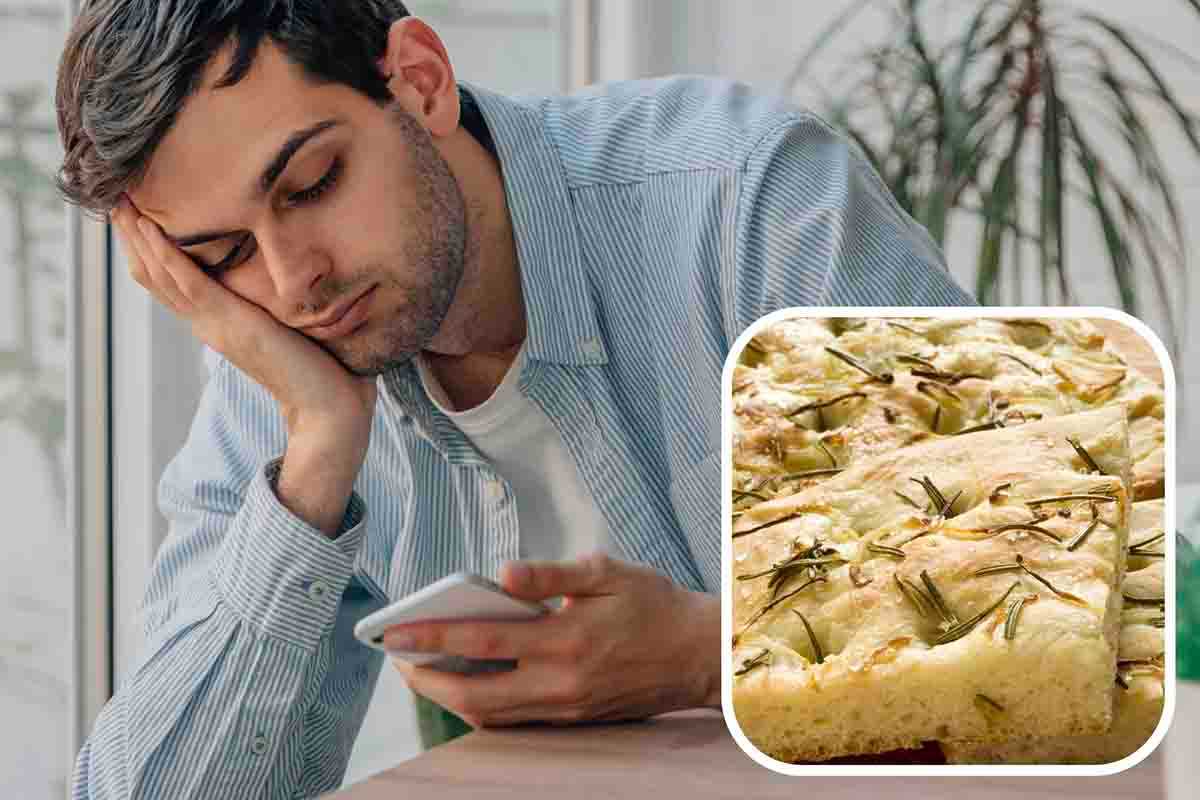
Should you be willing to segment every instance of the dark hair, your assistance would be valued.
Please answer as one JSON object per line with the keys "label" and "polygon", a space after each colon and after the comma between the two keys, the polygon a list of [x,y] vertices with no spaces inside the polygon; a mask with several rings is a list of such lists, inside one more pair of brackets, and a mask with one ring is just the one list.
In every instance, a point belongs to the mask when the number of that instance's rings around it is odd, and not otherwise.
{"label": "dark hair", "polygon": [[409,12],[400,0],[86,0],[74,21],[59,64],[56,103],[59,132],[65,155],[56,183],[67,201],[101,214],[113,209],[122,194],[144,176],[148,163],[188,97],[197,90],[205,68],[217,52],[228,43],[234,45],[230,67],[216,84],[218,88],[235,85],[247,74],[264,39],[271,41],[316,84],[343,83],[383,105],[391,96],[376,63],[385,52],[389,27]]}

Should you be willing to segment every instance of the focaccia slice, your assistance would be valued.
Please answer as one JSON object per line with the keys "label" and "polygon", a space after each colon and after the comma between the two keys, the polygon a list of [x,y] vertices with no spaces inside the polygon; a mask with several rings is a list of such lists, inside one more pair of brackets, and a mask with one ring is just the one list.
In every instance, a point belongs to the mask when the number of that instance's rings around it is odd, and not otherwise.
{"label": "focaccia slice", "polygon": [[932,439],[1122,404],[1129,414],[1134,494],[1139,500],[1163,495],[1164,395],[1159,385],[1127,365],[1092,322],[1076,319],[1022,320],[976,319],[837,319],[797,318],[781,320],[761,330],[742,354],[733,377],[735,503],[789,494],[824,480],[861,459]]}
{"label": "focaccia slice", "polygon": [[[733,551],[733,708],[742,730],[761,751],[783,761],[806,761],[916,747],[929,740],[962,739],[998,741],[1035,729],[1062,736],[1106,731],[1111,721],[1120,601],[1115,588],[1121,582],[1128,531],[1128,431],[1123,407],[1115,407],[916,445],[857,464],[817,487],[752,506],[735,521]],[[1093,471],[1089,462],[1103,463],[1105,475]]]}
{"label": "focaccia slice", "polygon": [[940,743],[949,763],[962,764],[1032,763],[1041,764],[1101,764],[1115,762],[1133,753],[1149,739],[1161,719],[1164,702],[1164,567],[1164,512],[1162,499],[1137,503],[1133,506],[1127,572],[1122,588],[1124,605],[1121,616],[1116,697],[1112,725],[1106,733],[1088,736],[1051,738],[1027,736],[999,743],[987,743],[959,741]]}

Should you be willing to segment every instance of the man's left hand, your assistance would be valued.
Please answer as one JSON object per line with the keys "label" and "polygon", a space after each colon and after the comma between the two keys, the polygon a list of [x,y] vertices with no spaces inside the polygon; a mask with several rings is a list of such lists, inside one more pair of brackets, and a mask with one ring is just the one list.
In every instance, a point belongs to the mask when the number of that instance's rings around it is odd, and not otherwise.
{"label": "man's left hand", "polygon": [[477,659],[517,659],[517,669],[501,673],[462,675],[419,667],[394,656],[392,660],[412,689],[457,714],[474,727],[497,726],[536,721],[559,723],[643,718],[676,709],[720,705],[720,603],[717,597],[683,589],[655,570],[596,554],[571,562],[509,562],[501,569],[500,584],[513,596],[535,602],[562,595],[563,606],[533,621],[503,622],[466,621],[406,624],[390,628],[383,639],[388,650],[439,653]]}

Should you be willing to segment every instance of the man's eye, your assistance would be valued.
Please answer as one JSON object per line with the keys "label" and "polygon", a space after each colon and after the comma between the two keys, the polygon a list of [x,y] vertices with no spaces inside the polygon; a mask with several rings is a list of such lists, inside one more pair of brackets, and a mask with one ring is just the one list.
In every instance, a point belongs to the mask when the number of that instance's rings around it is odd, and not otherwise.
{"label": "man's eye", "polygon": [[328,171],[315,183],[311,186],[288,196],[288,202],[290,206],[302,205],[316,201],[335,184],[341,173],[343,164],[340,158],[335,158]]}
{"label": "man's eye", "polygon": [[256,243],[252,234],[246,234],[219,264],[204,267],[205,272],[214,278],[220,277],[224,272],[237,266],[252,256],[256,247]]}

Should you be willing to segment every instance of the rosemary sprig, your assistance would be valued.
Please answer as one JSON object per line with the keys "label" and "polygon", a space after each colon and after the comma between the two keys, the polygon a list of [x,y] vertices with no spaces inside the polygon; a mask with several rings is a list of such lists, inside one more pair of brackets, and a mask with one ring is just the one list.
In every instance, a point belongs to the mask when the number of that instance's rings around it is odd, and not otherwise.
{"label": "rosemary sprig", "polygon": [[884,555],[894,557],[902,560],[907,557],[903,550],[898,548],[874,543],[875,542],[871,542],[866,545],[867,550],[872,553],[879,555]]}
{"label": "rosemary sprig", "polygon": [[824,654],[815,634],[807,619],[799,611],[792,609],[793,613],[799,616],[806,630],[812,647],[816,657],[816,663],[820,664],[824,662]]}
{"label": "rosemary sprig", "polygon": [[1004,422],[998,418],[991,421],[958,431],[953,435],[962,435],[986,431],[1005,427]]}
{"label": "rosemary sprig", "polygon": [[1065,547],[1068,551],[1072,551],[1082,543],[1094,530],[1100,522],[1100,518],[1096,517],[1090,522],[1088,526],[1066,543]]}
{"label": "rosemary sprig", "polygon": [[854,398],[868,398],[864,392],[852,391],[826,400],[805,404],[784,415],[789,418],[805,412],[823,409]]}
{"label": "rosemary sprig", "polygon": [[955,385],[967,379],[972,379],[987,380],[986,376],[974,373],[965,373],[961,374],[951,373],[935,369],[931,370],[923,369],[911,369],[910,372],[913,376],[939,382],[939,384],[944,383]]}
{"label": "rosemary sprig", "polygon": [[769,575],[773,576],[800,567],[838,565],[847,563],[847,559],[840,556],[831,555],[814,558],[796,557],[778,563],[767,569],[757,573],[739,575],[736,579],[740,581],[754,580]]}
{"label": "rosemary sprig", "polygon": [[1021,611],[1025,603],[1037,595],[1023,595],[1012,602],[1007,609],[1004,633],[1005,640],[1014,640],[1016,629]]}
{"label": "rosemary sprig", "polygon": [[789,599],[810,586],[822,582],[828,582],[828,578],[822,574],[812,578],[797,588],[772,600],[766,604],[754,614],[744,627],[743,631],[751,626],[761,618],[767,612],[781,603]]}
{"label": "rosemary sprig", "polygon": [[917,365],[933,371],[937,371],[936,365],[932,362],[926,359],[916,355],[899,354],[895,356],[896,360],[901,363],[917,364]]}
{"label": "rosemary sprig", "polygon": [[959,624],[960,621],[945,601],[943,597],[926,570],[922,570],[920,574],[921,579],[929,596],[938,612],[942,617],[947,626],[953,626]]}
{"label": "rosemary sprig", "polygon": [[996,701],[981,693],[977,693],[975,698],[990,707],[994,711],[1003,713],[1005,710],[1003,706]]}
{"label": "rosemary sprig", "polygon": [[1140,542],[1129,545],[1128,550],[1129,555],[1145,557],[1164,557],[1163,553],[1145,550],[1144,548],[1152,546],[1165,539],[1165,533],[1159,533]]}
{"label": "rosemary sprig", "polygon": [[740,676],[746,674],[757,667],[769,665],[771,661],[771,653],[769,648],[764,648],[759,654],[749,659],[744,660],[741,668],[734,672],[734,676]]}
{"label": "rosemary sprig", "polygon": [[939,514],[946,504],[946,500],[944,496],[933,483],[928,476],[923,476],[921,479],[911,478],[909,480],[921,486],[925,491],[930,499],[932,507]]}
{"label": "rosemary sprig", "polygon": [[1056,496],[1043,497],[1025,501],[1025,504],[1031,507],[1060,502],[1082,501],[1105,502],[1116,502],[1117,498],[1113,495],[1084,493],[1086,494],[1071,494]]}
{"label": "rosemary sprig", "polygon": [[1156,598],[1133,595],[1123,591],[1122,595],[1125,601],[1137,604],[1156,605],[1165,605],[1165,598],[1162,597]]}
{"label": "rosemary sprig", "polygon": [[1039,376],[1044,375],[1041,371],[1024,360],[1013,354],[1005,352],[1001,352],[997,354],[1008,358],[1018,363]]}
{"label": "rosemary sprig", "polygon": [[954,626],[943,633],[935,640],[934,644],[938,645],[950,643],[966,636],[981,622],[999,607],[1019,584],[1019,581],[1015,581],[1002,596],[984,611],[969,619]]}
{"label": "rosemary sprig", "polygon": [[1076,437],[1067,437],[1066,441],[1073,447],[1090,471],[1105,474],[1089,453],[1080,443]]}
{"label": "rosemary sprig", "polygon": [[894,374],[886,372],[877,374],[848,354],[834,348],[826,346],[825,351],[847,364],[869,376],[872,380],[888,384],[894,383]]}
{"label": "rosemary sprig", "polygon": [[774,526],[803,516],[803,512],[797,512],[768,522],[747,530],[733,533],[732,538],[738,538],[752,534]]}
{"label": "rosemary sprig", "polygon": [[901,577],[897,573],[893,573],[894,580],[903,595],[915,608],[920,616],[931,619],[935,618],[932,598],[927,597],[921,588]]}
{"label": "rosemary sprig", "polygon": [[[935,392],[953,400],[955,405],[961,405],[962,401],[961,396],[946,386],[935,382],[922,380],[917,383],[917,391],[931,398],[941,406],[941,401],[935,396]],[[916,370],[912,374],[917,375]]]}
{"label": "rosemary sprig", "polygon": [[817,444],[829,460],[831,464],[831,468],[838,468],[839,466],[837,459],[825,444],[823,440],[818,439]]}

